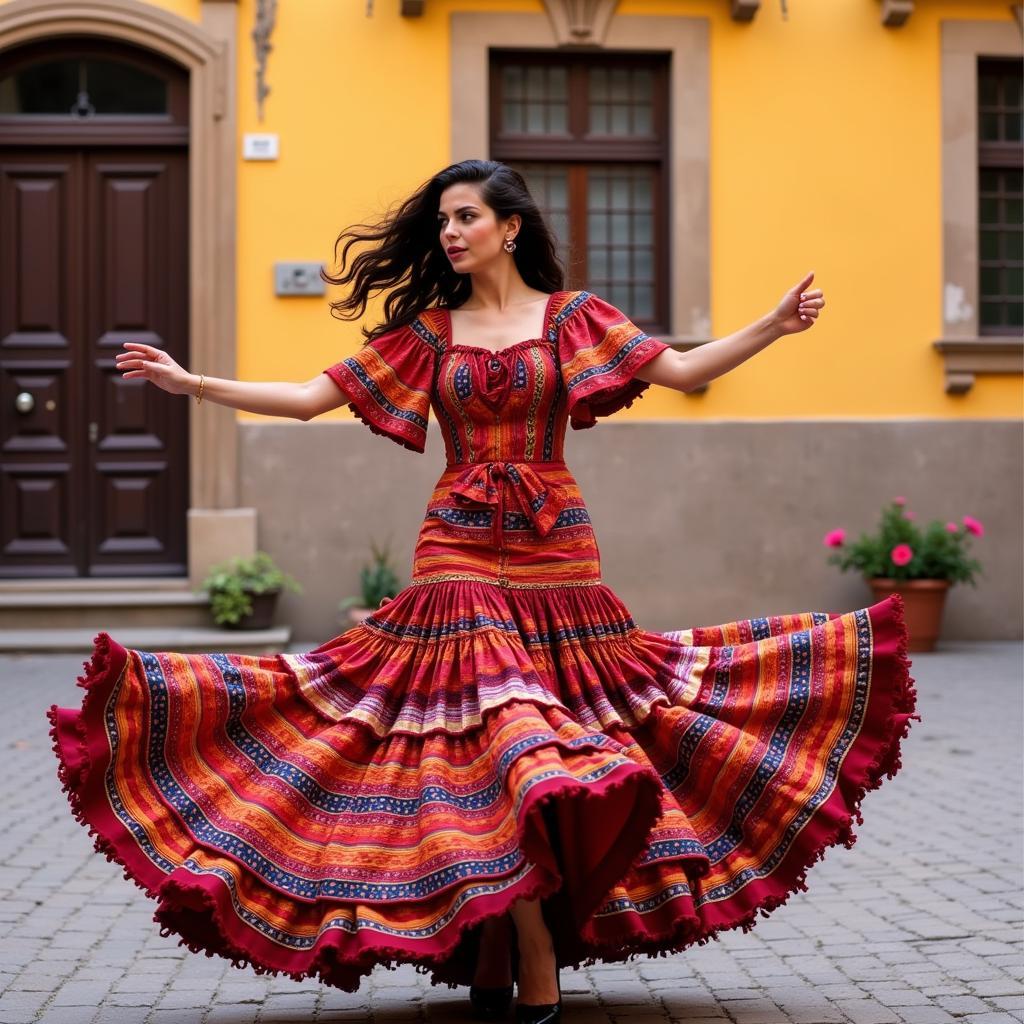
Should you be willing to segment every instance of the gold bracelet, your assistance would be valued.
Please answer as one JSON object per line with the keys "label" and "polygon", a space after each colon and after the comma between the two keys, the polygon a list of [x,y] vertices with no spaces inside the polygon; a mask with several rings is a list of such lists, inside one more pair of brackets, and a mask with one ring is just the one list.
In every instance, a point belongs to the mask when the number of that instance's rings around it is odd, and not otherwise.
{"label": "gold bracelet", "polygon": [[205,380],[204,375],[200,373],[200,383],[198,391],[196,396],[197,404],[201,404]]}

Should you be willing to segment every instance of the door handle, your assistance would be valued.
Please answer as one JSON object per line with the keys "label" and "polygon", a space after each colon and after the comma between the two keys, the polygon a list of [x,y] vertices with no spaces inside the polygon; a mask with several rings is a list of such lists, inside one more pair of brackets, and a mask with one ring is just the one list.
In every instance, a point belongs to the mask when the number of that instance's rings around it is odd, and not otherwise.
{"label": "door handle", "polygon": [[14,404],[17,411],[22,414],[28,414],[33,410],[35,403],[35,397],[29,392],[23,391],[16,396]]}

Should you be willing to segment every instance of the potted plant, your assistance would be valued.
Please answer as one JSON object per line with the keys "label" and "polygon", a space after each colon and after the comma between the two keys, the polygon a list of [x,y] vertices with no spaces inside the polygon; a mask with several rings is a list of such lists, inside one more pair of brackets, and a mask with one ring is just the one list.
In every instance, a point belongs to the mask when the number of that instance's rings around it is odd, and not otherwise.
{"label": "potted plant", "polygon": [[390,562],[390,552],[388,548],[381,549],[372,541],[373,562],[363,567],[360,572],[361,586],[361,595],[348,597],[339,602],[339,612],[348,609],[349,620],[354,624],[361,623],[378,608],[396,595],[401,588],[399,579]]}
{"label": "potted plant", "polygon": [[251,629],[266,629],[271,625],[278,596],[284,588],[300,593],[302,588],[293,578],[278,568],[269,554],[259,551],[249,558],[238,557],[211,567],[202,587],[209,593],[211,613],[217,624],[228,628]]}
{"label": "potted plant", "polygon": [[968,555],[967,546],[971,536],[984,536],[983,523],[968,515],[963,516],[960,523],[933,520],[924,527],[917,526],[915,514],[906,508],[906,499],[899,495],[884,507],[878,529],[873,534],[862,534],[854,543],[846,544],[846,531],[840,528],[827,533],[822,543],[836,549],[827,560],[844,571],[854,570],[862,574],[872,588],[876,602],[897,591],[903,597],[909,651],[932,651],[938,636],[946,595],[950,586],[957,582],[966,582],[975,587],[974,574],[982,571],[980,563]]}

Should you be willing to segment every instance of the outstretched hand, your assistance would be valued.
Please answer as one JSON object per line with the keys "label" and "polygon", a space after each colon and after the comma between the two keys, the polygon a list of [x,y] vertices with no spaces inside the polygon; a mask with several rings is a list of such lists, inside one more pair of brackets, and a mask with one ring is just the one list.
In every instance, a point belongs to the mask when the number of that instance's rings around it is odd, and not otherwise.
{"label": "outstretched hand", "polygon": [[820,310],[825,304],[821,289],[808,290],[814,276],[813,270],[786,293],[777,307],[773,315],[776,324],[781,334],[793,334],[807,329],[813,325],[817,318]]}
{"label": "outstretched hand", "polygon": [[142,377],[171,394],[191,394],[193,390],[192,375],[182,368],[167,352],[142,343],[124,342],[122,347],[128,351],[118,352],[115,356],[116,368],[123,371],[122,378],[127,379]]}

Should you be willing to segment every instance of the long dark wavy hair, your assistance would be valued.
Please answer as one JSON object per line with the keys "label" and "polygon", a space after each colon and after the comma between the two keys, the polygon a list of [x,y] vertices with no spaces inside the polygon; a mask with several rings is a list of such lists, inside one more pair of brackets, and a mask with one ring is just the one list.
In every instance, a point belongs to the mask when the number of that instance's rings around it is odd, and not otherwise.
{"label": "long dark wavy hair", "polygon": [[[473,288],[469,275],[456,273],[439,241],[438,211],[442,192],[451,185],[464,182],[479,183],[481,198],[501,220],[518,213],[522,220],[513,257],[521,277],[530,287],[550,293],[564,288],[564,271],[557,257],[555,239],[520,173],[499,161],[470,159],[453,164],[435,174],[376,225],[357,224],[340,234],[334,246],[335,260],[341,252],[339,271],[334,277],[321,268],[321,278],[332,285],[353,285],[347,297],[330,303],[333,317],[353,321],[364,313],[370,294],[388,290],[384,303],[384,322],[372,329],[362,328],[367,343],[386,332],[410,324],[423,309],[435,304],[455,309],[470,297]],[[380,244],[358,252],[346,270],[350,247],[360,242]]]}

